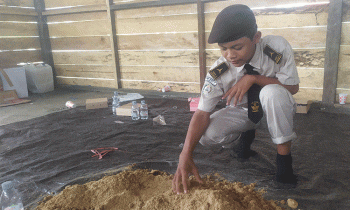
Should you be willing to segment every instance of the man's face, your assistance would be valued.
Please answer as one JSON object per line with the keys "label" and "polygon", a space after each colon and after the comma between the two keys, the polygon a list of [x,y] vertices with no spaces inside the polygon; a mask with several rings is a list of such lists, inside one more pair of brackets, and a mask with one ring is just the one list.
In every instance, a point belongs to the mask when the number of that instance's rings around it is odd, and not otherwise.
{"label": "man's face", "polygon": [[255,52],[255,45],[259,42],[261,35],[259,31],[254,37],[252,41],[250,38],[244,37],[234,41],[225,43],[219,43],[220,51],[221,49],[222,56],[226,58],[226,60],[233,64],[235,67],[239,67],[249,62],[252,58]]}

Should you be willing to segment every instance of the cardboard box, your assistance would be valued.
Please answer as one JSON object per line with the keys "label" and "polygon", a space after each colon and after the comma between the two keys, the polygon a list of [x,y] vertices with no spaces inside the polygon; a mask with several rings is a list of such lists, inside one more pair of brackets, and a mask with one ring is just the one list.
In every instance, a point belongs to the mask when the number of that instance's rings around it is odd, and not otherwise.
{"label": "cardboard box", "polygon": [[22,67],[18,67],[16,68],[0,69],[0,74],[2,81],[3,85],[3,89],[4,91],[11,90],[16,90],[16,91],[18,98],[27,98],[28,96],[28,91],[26,78],[25,69]]}
{"label": "cardboard box", "polygon": [[188,98],[188,100],[190,103],[190,110],[191,112],[195,112],[197,110],[200,98]]}
{"label": "cardboard box", "polygon": [[11,90],[9,91],[0,91],[0,107],[14,105],[18,104],[27,103],[31,101],[32,100],[20,99],[19,99],[15,90]]}
{"label": "cardboard box", "polygon": [[[120,116],[131,116],[131,111],[132,103],[128,103],[128,104],[123,105],[117,108],[116,111],[117,115]],[[140,107],[140,105],[138,102],[138,107]]]}
{"label": "cardboard box", "polygon": [[296,113],[298,113],[307,114],[310,108],[313,101],[311,100],[306,101],[308,102],[298,101],[297,102],[297,108]]}
{"label": "cardboard box", "polygon": [[88,109],[92,109],[107,108],[108,106],[108,99],[106,98],[97,98],[95,99],[87,99],[86,102],[86,107],[87,111]]}

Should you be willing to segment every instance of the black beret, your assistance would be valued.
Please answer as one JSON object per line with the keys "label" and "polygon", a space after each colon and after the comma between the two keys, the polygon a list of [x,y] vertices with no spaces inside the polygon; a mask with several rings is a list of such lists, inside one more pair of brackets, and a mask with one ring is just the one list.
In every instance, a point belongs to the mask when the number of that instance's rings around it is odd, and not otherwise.
{"label": "black beret", "polygon": [[250,37],[255,35],[257,29],[256,20],[253,12],[248,6],[240,4],[235,4],[237,5],[232,5],[227,7],[220,12],[216,18],[209,36],[208,42],[209,44],[216,43],[224,43],[234,41],[241,38],[246,36]]}

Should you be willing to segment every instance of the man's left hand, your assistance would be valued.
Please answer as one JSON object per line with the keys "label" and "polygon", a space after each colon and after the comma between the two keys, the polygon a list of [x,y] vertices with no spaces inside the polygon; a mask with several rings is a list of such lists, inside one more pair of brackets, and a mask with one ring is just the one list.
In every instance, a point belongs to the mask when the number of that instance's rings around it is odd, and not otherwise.
{"label": "man's left hand", "polygon": [[254,83],[256,75],[244,75],[237,83],[226,92],[222,98],[223,99],[227,98],[227,102],[226,105],[230,105],[232,98],[234,99],[234,106],[236,106],[239,101],[239,104],[242,100],[245,94]]}

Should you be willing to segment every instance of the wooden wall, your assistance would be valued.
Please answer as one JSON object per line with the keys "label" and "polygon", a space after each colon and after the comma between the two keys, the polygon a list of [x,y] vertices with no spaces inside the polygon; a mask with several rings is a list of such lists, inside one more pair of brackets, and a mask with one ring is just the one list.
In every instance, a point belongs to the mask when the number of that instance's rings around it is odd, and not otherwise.
{"label": "wooden wall", "polygon": [[155,90],[169,84],[173,91],[182,92],[199,92],[198,34],[197,11],[197,4],[184,5],[170,6],[116,11],[116,15],[117,19],[116,24],[119,43],[119,53],[123,88],[136,88]]}
{"label": "wooden wall", "polygon": [[[45,0],[46,11],[42,13],[47,17],[51,44],[58,84],[67,85],[76,85],[118,88],[118,77],[123,88],[156,90],[170,84],[173,91],[200,93],[200,64],[199,58],[197,2],[176,5],[156,6],[155,1],[145,0],[126,1],[122,0],[114,0],[112,15],[116,19],[110,20],[108,0]],[[322,100],[324,76],[324,68],[329,0],[281,0],[277,1],[269,0],[262,1],[246,0],[211,1],[204,0],[205,34],[207,39],[217,14],[225,7],[237,3],[245,4],[251,7],[256,15],[259,30],[265,35],[271,34],[284,36],[292,45],[295,55],[299,76],[301,80],[299,93],[294,96],[298,99],[307,99]],[[33,9],[26,9],[27,13],[19,15],[4,14],[0,16],[0,56],[0,65],[4,65],[6,59],[11,66],[19,62],[40,61],[40,44],[38,40]],[[341,43],[337,93],[342,92],[349,92],[350,67],[347,63],[350,47],[350,40],[348,36],[350,29],[350,0],[343,0],[342,45]],[[217,45],[206,44],[206,64],[207,70],[220,55]],[[10,1],[0,0],[0,5],[4,5],[8,2],[16,2],[11,6],[33,7],[33,0],[16,0]],[[0,7],[0,12],[11,10],[13,14],[19,13],[13,8]],[[112,28],[116,29],[115,33],[117,44],[113,47]],[[17,49],[27,49],[29,48],[37,49],[32,51],[10,51]],[[114,48],[118,49],[116,54],[119,62],[115,62]]]}
{"label": "wooden wall", "polygon": [[37,27],[37,19],[33,4],[33,0],[14,0],[12,1],[0,0],[0,68],[16,67],[18,63],[25,62],[40,62],[42,61],[41,57],[39,37]]}

